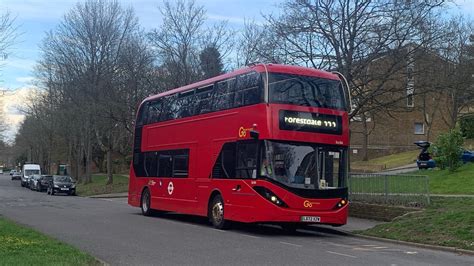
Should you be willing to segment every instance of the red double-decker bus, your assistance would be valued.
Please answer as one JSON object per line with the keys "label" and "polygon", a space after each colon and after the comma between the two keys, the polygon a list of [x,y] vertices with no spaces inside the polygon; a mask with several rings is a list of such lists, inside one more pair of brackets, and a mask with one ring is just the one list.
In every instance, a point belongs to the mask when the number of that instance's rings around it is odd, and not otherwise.
{"label": "red double-decker bus", "polygon": [[315,223],[341,225],[346,223],[348,211],[347,190],[349,133],[348,122],[348,94],[337,75],[328,72],[302,67],[271,64],[259,64],[146,98],[140,105],[136,121],[128,200],[129,205],[140,207],[144,215],[149,215],[154,211],[168,211],[209,217],[215,228],[224,228],[232,221],[251,223],[259,222],[276,223],[289,227],[302,223]]}

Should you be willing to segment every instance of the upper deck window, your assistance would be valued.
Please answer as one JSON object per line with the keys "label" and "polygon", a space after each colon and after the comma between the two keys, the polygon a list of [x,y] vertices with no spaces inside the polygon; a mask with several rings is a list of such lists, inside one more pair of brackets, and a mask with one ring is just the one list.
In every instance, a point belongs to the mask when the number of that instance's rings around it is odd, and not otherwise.
{"label": "upper deck window", "polygon": [[270,102],[273,103],[292,104],[297,105],[318,107],[334,109],[345,110],[344,97],[343,90],[339,81],[315,77],[276,73],[271,73],[269,77],[269,92]]}

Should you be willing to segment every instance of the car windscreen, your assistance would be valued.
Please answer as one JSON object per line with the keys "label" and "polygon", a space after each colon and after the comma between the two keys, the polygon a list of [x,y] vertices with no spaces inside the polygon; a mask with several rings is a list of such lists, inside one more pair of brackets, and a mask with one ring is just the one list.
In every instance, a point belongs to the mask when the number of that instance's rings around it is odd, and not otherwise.
{"label": "car windscreen", "polygon": [[54,178],[54,182],[72,182],[72,178],[68,176],[55,176]]}
{"label": "car windscreen", "polygon": [[27,176],[33,175],[40,174],[40,170],[25,170],[24,175]]}

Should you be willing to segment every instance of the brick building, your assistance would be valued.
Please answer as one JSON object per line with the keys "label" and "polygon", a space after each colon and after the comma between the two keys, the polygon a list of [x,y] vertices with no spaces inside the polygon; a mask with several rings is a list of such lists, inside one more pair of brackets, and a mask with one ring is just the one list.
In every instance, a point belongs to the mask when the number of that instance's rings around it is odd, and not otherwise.
{"label": "brick building", "polygon": [[[446,85],[448,81],[449,74],[453,69],[453,64],[433,53],[419,50],[415,52],[410,46],[406,46],[402,57],[383,56],[373,62],[370,67],[376,71],[388,66],[392,67],[394,62],[402,65],[391,77],[389,81],[384,81],[383,89],[390,92],[381,95],[382,99],[376,101],[396,102],[389,107],[374,109],[353,118],[350,125],[351,131],[351,138],[352,160],[362,160],[365,153],[364,145],[367,147],[367,155],[368,159],[405,151],[418,149],[413,143],[420,140],[434,141],[438,135],[449,130],[451,124],[449,117],[450,95]],[[367,90],[371,90],[371,86],[367,86]]]}

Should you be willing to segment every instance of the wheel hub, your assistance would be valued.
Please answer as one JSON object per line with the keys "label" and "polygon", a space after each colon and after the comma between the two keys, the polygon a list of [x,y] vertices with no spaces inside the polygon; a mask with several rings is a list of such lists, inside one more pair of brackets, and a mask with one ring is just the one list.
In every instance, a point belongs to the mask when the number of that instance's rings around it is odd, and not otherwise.
{"label": "wheel hub", "polygon": [[214,204],[212,211],[213,218],[216,223],[221,223],[221,222],[223,219],[223,206],[221,202],[218,202]]}
{"label": "wheel hub", "polygon": [[148,209],[148,201],[149,197],[148,194],[145,194],[142,201],[142,207],[145,213]]}

